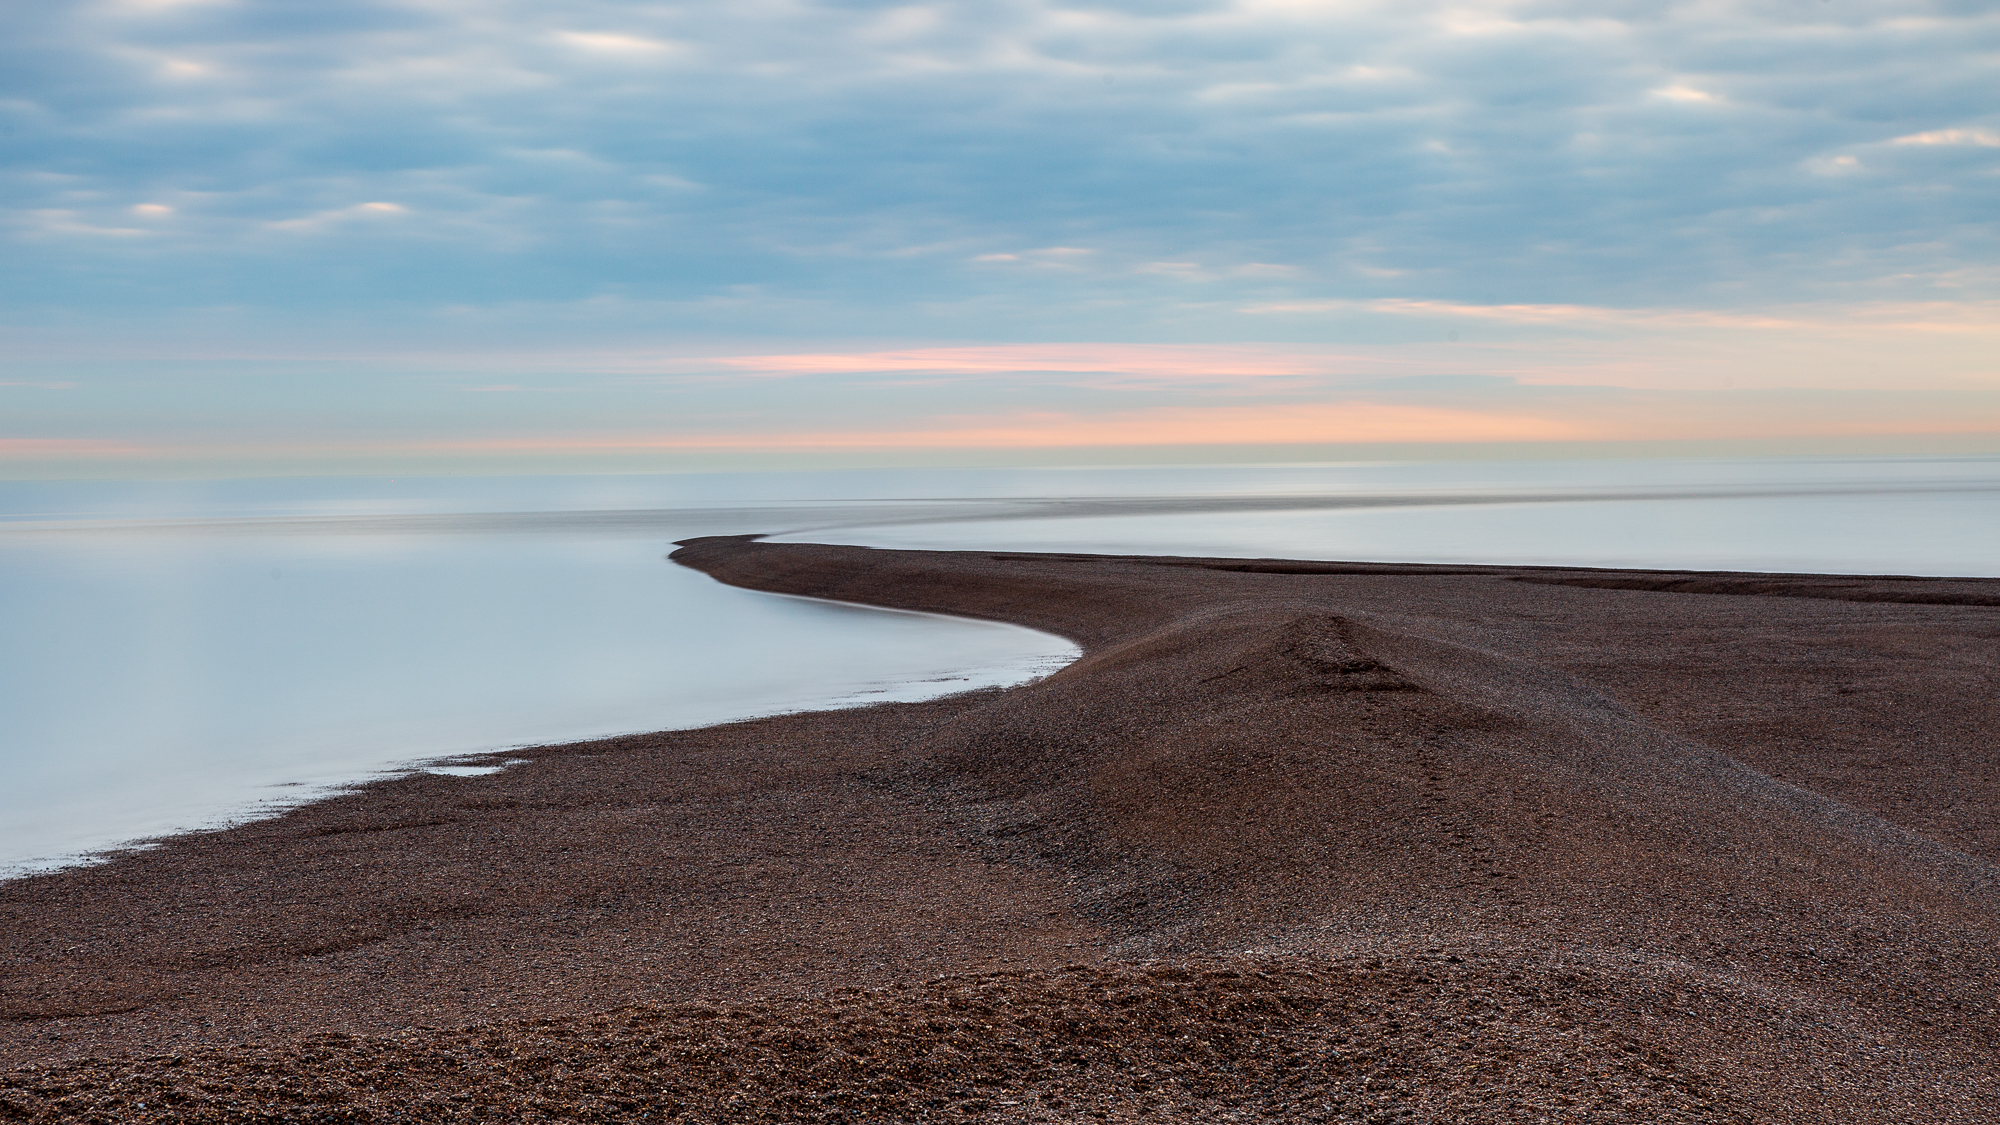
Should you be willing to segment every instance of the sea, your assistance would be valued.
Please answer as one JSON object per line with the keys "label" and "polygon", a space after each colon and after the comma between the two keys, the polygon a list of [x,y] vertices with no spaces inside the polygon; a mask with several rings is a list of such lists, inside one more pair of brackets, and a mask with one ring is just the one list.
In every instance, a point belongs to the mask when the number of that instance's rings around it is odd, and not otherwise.
{"label": "sea", "polygon": [[223,827],[409,770],[464,776],[509,767],[457,759],[500,751],[530,762],[538,745],[1018,684],[1049,674],[1078,655],[1070,641],[1019,627],[739,591],[666,561],[675,540],[721,533],[884,547],[2000,577],[2000,457],[1359,463],[559,476],[0,483],[0,878],[95,861],[173,833]]}

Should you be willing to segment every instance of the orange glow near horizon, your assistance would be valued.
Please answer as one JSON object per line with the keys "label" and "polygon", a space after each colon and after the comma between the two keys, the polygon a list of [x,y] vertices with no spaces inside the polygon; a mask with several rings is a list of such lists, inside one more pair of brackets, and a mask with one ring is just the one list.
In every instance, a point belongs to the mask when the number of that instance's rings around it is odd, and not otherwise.
{"label": "orange glow near horizon", "polygon": [[[793,353],[671,355],[645,350],[475,354],[417,353],[346,357],[356,368],[391,373],[449,369],[431,393],[481,397],[479,418],[426,431],[388,411],[375,416],[400,434],[270,417],[225,430],[0,438],[0,462],[12,473],[63,473],[65,466],[182,466],[203,462],[277,471],[314,461],[362,464],[405,458],[511,460],[611,457],[699,462],[704,455],[918,453],[1156,447],[1767,441],[2000,433],[2000,307],[1882,303],[1833,313],[1775,309],[1754,314],[1522,305],[1470,306],[1428,301],[1371,302],[1372,311],[1442,324],[1505,323],[1533,329],[1458,343],[1440,330],[1418,342],[1341,345],[1041,343],[842,350],[825,344]],[[1596,333],[1555,331],[1556,323],[1612,326]],[[508,405],[499,395],[565,395]]]}
{"label": "orange glow near horizon", "polygon": [[1131,447],[1252,446],[1660,441],[1864,437],[1935,434],[2000,435],[2000,417],[1962,417],[1949,424],[1930,418],[1777,421],[1743,415],[1720,420],[1697,404],[1682,403],[1680,410],[1656,401],[1629,401],[1604,411],[1543,414],[1486,412],[1358,401],[1275,406],[1175,407],[1095,416],[1026,411],[1003,417],[944,417],[897,429],[682,433],[580,433],[399,441],[305,440],[281,444],[215,442],[142,445],[117,441],[50,439],[0,440],[0,462],[238,459],[281,462],[285,459],[515,456],[523,458],[658,453],[832,453],[958,450],[1046,450]]}
{"label": "orange glow near horizon", "polygon": [[1100,415],[1024,412],[1002,417],[942,417],[895,429],[737,431],[702,433],[580,433],[399,441],[303,440],[279,444],[256,442],[145,443],[91,439],[0,439],[0,463],[252,461],[500,456],[524,458],[632,454],[916,452],[946,450],[1045,450],[1134,447],[1334,445],[1742,440],[1992,434],[2000,443],[2000,416],[1816,419],[1738,415],[1722,418],[1697,403],[1668,404],[1656,401],[1627,401],[1610,409],[1532,413],[1480,412],[1361,401],[1273,406],[1175,407]]}
{"label": "orange glow near horizon", "polygon": [[1600,442],[2000,433],[2000,417],[1855,421],[1843,425],[1803,418],[1790,422],[1747,416],[1718,420],[1701,411],[1675,411],[1654,403],[1632,403],[1594,418],[1457,410],[1363,402],[1331,404],[1161,409],[1100,416],[1024,413],[1002,418],[936,418],[929,427],[887,430],[838,430],[502,439],[447,443],[436,448],[490,452],[662,450],[667,451],[863,451],[867,450],[1091,448],[1142,446],[1460,443]]}
{"label": "orange glow near horizon", "polygon": [[145,456],[158,452],[157,448],[114,439],[68,438],[0,438],[0,460],[20,460],[136,457]]}
{"label": "orange glow near horizon", "polygon": [[975,417],[936,419],[930,427],[891,430],[811,431],[574,439],[504,439],[451,443],[450,448],[473,450],[530,449],[843,450],[954,448],[996,449],[1173,445],[1422,442],[1552,441],[1586,439],[1588,435],[1565,423],[1528,417],[1357,402],[1270,407],[1170,408],[1093,417],[1052,413],[1024,413],[996,419]]}

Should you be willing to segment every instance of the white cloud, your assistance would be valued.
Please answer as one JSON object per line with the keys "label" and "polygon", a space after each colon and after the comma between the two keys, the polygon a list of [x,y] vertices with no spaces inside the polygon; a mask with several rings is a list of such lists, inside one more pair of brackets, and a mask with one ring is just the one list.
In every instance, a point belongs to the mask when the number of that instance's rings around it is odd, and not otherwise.
{"label": "white cloud", "polygon": [[1677,83],[1651,91],[1652,96],[1658,99],[1686,104],[1720,104],[1725,100],[1721,96],[1684,84]]}
{"label": "white cloud", "polygon": [[625,33],[562,31],[555,34],[558,40],[568,46],[595,53],[617,56],[658,56],[683,50],[681,45],[667,41]]}
{"label": "white cloud", "polygon": [[1900,136],[1889,142],[1898,145],[2000,147],[2000,134],[1992,130],[1980,128],[1950,128]]}
{"label": "white cloud", "polygon": [[32,236],[65,235],[117,239],[144,238],[156,232],[137,228],[106,226],[91,222],[81,216],[77,210],[48,208],[17,212],[19,226]]}
{"label": "white cloud", "polygon": [[218,7],[232,4],[235,0],[116,0],[114,8],[143,13],[166,13],[182,9],[201,7]]}
{"label": "white cloud", "polygon": [[1842,154],[1832,156],[1815,158],[1807,161],[1805,167],[1814,174],[1825,176],[1841,176],[1854,174],[1865,170],[1865,166],[1858,157],[1850,154]]}
{"label": "white cloud", "polygon": [[1097,252],[1093,249],[1065,246],[1053,246],[1014,252],[998,252],[975,256],[971,261],[986,263],[1019,262],[1036,266],[1075,269]]}
{"label": "white cloud", "polygon": [[400,216],[408,213],[408,209],[400,204],[382,201],[372,201],[341,208],[327,210],[293,219],[276,221],[265,224],[268,229],[276,230],[310,232],[358,219],[382,218]]}
{"label": "white cloud", "polygon": [[[1777,292],[1945,275],[2000,255],[2000,227],[1986,211],[1991,163],[1908,160],[1915,151],[1989,151],[1991,18],[1940,9],[1886,37],[1880,17],[1840,5],[1681,4],[1652,9],[1519,0],[1217,0],[1153,3],[740,0],[734,4],[408,0],[322,5],[298,21],[269,21],[250,3],[209,4],[196,19],[145,18],[106,0],[54,10],[52,78],[19,90],[15,156],[0,155],[10,200],[112,231],[146,214],[158,263],[169,232],[200,223],[200,241],[172,242],[177,279],[212,269],[227,289],[230,253],[269,253],[268,232],[352,229],[399,215],[348,201],[400,199],[443,257],[424,277],[469,292],[580,299],[604,290],[692,302],[746,283],[802,300],[837,290],[867,302],[1126,310],[1163,298],[1144,272],[1242,287],[1236,306],[1312,277],[1348,295],[1484,293],[1519,301],[1670,300],[1694,291]],[[865,286],[848,286],[831,271],[865,256],[886,264]],[[149,197],[184,205],[172,224],[130,206]],[[343,239],[319,239],[287,252],[338,255]]]}
{"label": "white cloud", "polygon": [[1725,309],[1669,307],[1627,308],[1574,304],[1478,304],[1441,300],[1383,298],[1379,299],[1280,302],[1247,307],[1242,311],[1259,315],[1288,314],[1368,313],[1414,318],[1447,319],[1523,327],[1589,330],[1609,329],[1672,332],[1701,329],[1798,334],[1821,337],[1867,335],[1908,338],[1918,335],[2000,338],[2000,302],[1874,302],[1837,307],[1801,306],[1746,311]]}
{"label": "white cloud", "polygon": [[944,27],[945,21],[941,12],[935,7],[923,5],[910,5],[885,11],[871,24],[864,26],[860,33],[866,39],[890,42],[903,41],[936,32]]}

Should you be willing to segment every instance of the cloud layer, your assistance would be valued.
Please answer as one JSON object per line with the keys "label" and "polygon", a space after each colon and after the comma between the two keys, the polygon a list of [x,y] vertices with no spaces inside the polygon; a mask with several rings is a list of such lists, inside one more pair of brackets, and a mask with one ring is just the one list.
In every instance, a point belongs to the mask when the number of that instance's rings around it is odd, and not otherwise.
{"label": "cloud layer", "polygon": [[831,3],[642,4],[360,0],[305,6],[262,0],[16,6],[5,41],[13,248],[48,267],[32,291],[27,270],[10,270],[18,298],[105,299],[109,268],[135,297],[223,301],[579,299],[604,292],[682,298],[753,286],[833,298],[859,281],[880,299],[929,300],[1032,288],[1123,294],[1393,296],[1515,303],[1703,304],[1992,288],[2000,125],[1990,93],[2000,14],[1980,3],[1293,3]]}
{"label": "cloud layer", "polygon": [[[376,393],[453,348],[505,368],[504,354],[608,345],[734,353],[734,404],[686,399],[682,418],[762,411],[769,378],[809,362],[739,357],[833,355],[817,371],[923,374],[911,349],[1109,340],[1169,347],[1250,341],[1372,356],[1341,371],[1377,378],[1441,368],[1378,350],[1466,343],[1457,370],[1537,382],[1799,384],[1819,369],[1833,387],[1994,387],[1991,314],[2000,295],[2000,113],[1991,95],[2000,10],[1969,0],[1715,0],[1659,4],[1533,0],[1393,3],[1293,0],[630,3],[511,0],[102,0],[12,7],[1,17],[0,310],[28,384],[142,377],[103,356],[107,326],[149,362],[253,349],[293,357],[365,340],[389,357],[288,386],[361,417],[394,408]],[[1205,350],[1147,360],[1072,350],[1061,360],[968,352],[946,368],[1021,389],[1054,363],[1127,372],[1129,392],[1171,368],[1233,360]],[[33,388],[0,386],[0,407],[27,420],[19,440],[98,440],[111,431],[22,399]],[[982,401],[973,391],[960,400],[898,399],[914,431]],[[1092,407],[1127,413],[1186,405],[1131,398]],[[604,372],[575,362],[576,388]],[[1027,410],[1069,410],[1061,394]]]}

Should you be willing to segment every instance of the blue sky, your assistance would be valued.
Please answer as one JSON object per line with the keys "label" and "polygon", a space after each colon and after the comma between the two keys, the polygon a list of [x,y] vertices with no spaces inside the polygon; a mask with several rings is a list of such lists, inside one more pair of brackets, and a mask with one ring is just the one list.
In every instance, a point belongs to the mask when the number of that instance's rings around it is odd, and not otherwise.
{"label": "blue sky", "polygon": [[810,449],[1788,438],[2000,432],[2000,8],[1970,3],[1021,3],[978,4],[128,0],[10,7],[0,16],[1,246],[0,459],[22,471],[161,469],[220,451],[245,471],[283,471],[303,448],[360,465],[418,455],[541,462],[617,448],[637,457]]}

